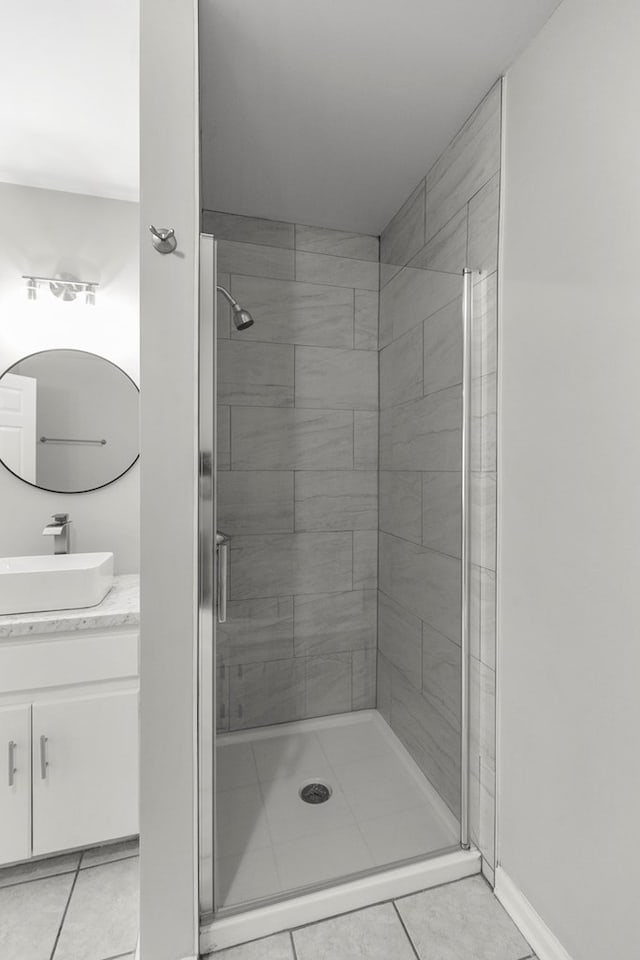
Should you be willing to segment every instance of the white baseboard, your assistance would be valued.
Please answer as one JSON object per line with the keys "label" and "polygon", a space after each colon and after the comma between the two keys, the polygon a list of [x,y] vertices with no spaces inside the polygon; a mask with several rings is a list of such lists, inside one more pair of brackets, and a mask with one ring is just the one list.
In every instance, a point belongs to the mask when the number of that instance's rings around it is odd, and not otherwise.
{"label": "white baseboard", "polygon": [[500,866],[495,871],[495,884],[494,893],[529,944],[539,960],[572,960],[569,954],[522,893]]}

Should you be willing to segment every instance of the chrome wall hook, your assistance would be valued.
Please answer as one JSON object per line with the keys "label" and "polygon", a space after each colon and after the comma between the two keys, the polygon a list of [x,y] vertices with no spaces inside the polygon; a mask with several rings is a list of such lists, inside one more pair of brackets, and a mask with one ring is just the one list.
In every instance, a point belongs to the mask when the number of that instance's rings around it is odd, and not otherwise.
{"label": "chrome wall hook", "polygon": [[177,241],[173,228],[158,228],[151,224],[149,228],[152,235],[152,242],[155,250],[162,254],[168,254],[174,252],[177,247]]}

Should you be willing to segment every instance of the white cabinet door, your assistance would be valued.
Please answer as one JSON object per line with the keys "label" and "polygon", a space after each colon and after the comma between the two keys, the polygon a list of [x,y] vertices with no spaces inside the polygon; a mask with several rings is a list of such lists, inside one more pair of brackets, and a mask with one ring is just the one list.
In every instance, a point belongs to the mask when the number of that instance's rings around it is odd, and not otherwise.
{"label": "white cabinet door", "polygon": [[33,854],[38,855],[69,848],[89,845],[138,833],[138,694],[134,689],[117,693],[33,705]]}
{"label": "white cabinet door", "polygon": [[19,705],[0,709],[0,864],[28,858],[31,854],[31,728],[31,705]]}

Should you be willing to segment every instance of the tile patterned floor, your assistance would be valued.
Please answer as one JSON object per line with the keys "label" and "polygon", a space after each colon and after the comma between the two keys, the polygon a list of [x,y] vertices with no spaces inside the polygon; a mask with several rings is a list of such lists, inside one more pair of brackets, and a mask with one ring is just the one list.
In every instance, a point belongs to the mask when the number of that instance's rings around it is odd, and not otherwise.
{"label": "tile patterned floor", "polygon": [[4,960],[116,960],[133,960],[138,933],[138,845],[134,840],[0,869],[0,957]]}
{"label": "tile patterned floor", "polygon": [[[219,907],[236,905],[313,884],[339,879],[350,874],[445,849],[458,842],[458,825],[382,718],[370,711],[341,718],[332,718],[220,736],[217,751],[217,888],[220,892]],[[312,779],[328,783],[333,790],[330,800],[321,805],[305,804],[299,797],[299,788]]]}
{"label": "tile patterned floor", "polygon": [[535,960],[532,951],[495,897],[485,880],[478,876],[332,918],[209,955],[212,960],[366,960],[474,960]]}

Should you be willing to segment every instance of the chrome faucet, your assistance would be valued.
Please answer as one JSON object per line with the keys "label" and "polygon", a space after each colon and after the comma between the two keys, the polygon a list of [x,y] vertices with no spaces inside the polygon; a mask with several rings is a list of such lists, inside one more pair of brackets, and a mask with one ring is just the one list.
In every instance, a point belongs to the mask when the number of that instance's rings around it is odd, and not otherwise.
{"label": "chrome faucet", "polygon": [[71,521],[69,519],[69,515],[65,513],[52,515],[52,521],[46,525],[42,533],[47,536],[54,536],[54,554],[66,554],[70,552],[69,547],[69,533]]}

